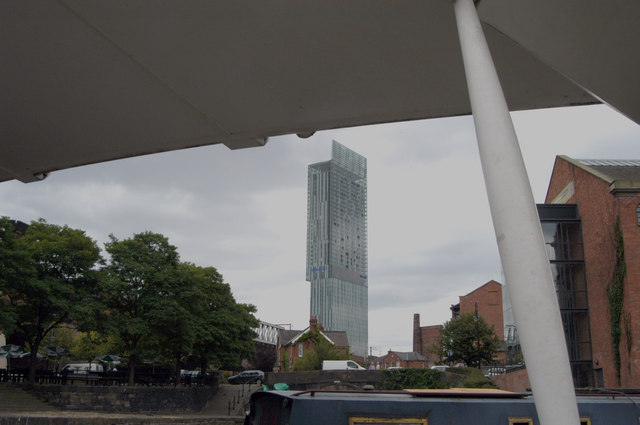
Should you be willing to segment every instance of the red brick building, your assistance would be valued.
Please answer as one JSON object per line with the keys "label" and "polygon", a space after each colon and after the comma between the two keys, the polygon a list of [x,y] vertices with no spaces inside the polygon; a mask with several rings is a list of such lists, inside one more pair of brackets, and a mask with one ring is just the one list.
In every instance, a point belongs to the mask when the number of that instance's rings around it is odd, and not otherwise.
{"label": "red brick building", "polygon": [[504,340],[503,302],[502,297],[502,284],[492,280],[483,285],[464,296],[459,296],[459,304],[455,305],[451,307],[453,317],[464,313],[475,312],[477,307],[478,315],[484,319],[489,325],[493,327],[500,341]]}
{"label": "red brick building", "polygon": [[414,314],[413,335],[413,351],[426,357],[430,366],[440,362],[440,357],[436,354],[430,352],[430,349],[438,344],[438,337],[439,339],[441,325],[435,325],[420,327],[420,314]]}
{"label": "red brick building", "polygon": [[[459,297],[459,303],[451,307],[453,317],[463,313],[472,312],[476,312],[476,304],[478,309],[478,315],[484,319],[489,325],[494,327],[497,336],[500,341],[504,341],[504,328],[502,294],[502,285],[494,280],[491,280],[468,294]],[[431,365],[440,362],[439,356],[430,352],[431,347],[437,345],[440,332],[441,325],[436,325],[420,327],[420,314],[414,314],[413,333],[413,351],[419,353],[426,357]],[[500,350],[497,355],[497,359],[504,360],[505,356],[504,350]]]}
{"label": "red brick building", "polygon": [[429,362],[427,357],[417,352],[398,352],[389,350],[387,354],[384,356],[377,357],[371,360],[376,369],[401,368],[429,368]]}
{"label": "red brick building", "polygon": [[[538,206],[558,291],[570,356],[576,356],[584,373],[588,375],[592,384],[601,387],[640,387],[640,161],[577,160],[564,156],[557,156],[544,205]],[[622,285],[623,292],[622,301],[609,300],[608,289],[612,285],[616,261],[616,242],[621,237],[626,268]],[[620,319],[612,321],[609,313],[616,306],[622,307]],[[620,329],[619,343],[612,338],[612,327]],[[616,220],[620,219],[620,231],[616,237]],[[580,234],[576,223],[581,227],[582,247],[579,241]],[[585,263],[582,270],[579,266],[580,262]],[[620,360],[615,359],[618,351]],[[574,320],[568,324],[567,318]]]}
{"label": "red brick building", "polygon": [[328,342],[346,354],[349,354],[349,342],[345,331],[325,331],[321,323],[318,323],[317,317],[311,316],[309,323],[309,327],[303,330],[279,330],[278,337],[276,367],[277,371],[293,371],[296,363],[303,358],[305,353],[314,350],[313,340],[304,337],[313,333],[317,333]]}

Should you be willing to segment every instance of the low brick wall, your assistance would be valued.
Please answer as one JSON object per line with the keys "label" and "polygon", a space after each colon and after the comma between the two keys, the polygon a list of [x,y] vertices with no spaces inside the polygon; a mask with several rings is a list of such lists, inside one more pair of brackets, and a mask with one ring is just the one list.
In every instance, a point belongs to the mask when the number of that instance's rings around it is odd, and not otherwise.
{"label": "low brick wall", "polygon": [[265,382],[271,389],[274,383],[286,383],[293,390],[324,389],[360,389],[365,385],[372,385],[376,388],[383,377],[383,370],[333,370],[331,371],[314,371],[292,372],[268,373],[265,377]]}
{"label": "low brick wall", "polygon": [[218,391],[218,386],[194,387],[148,387],[69,385],[52,385],[40,384],[32,385],[26,384],[22,387],[27,391],[45,402],[62,410],[77,411],[93,411],[107,413],[186,413],[200,411],[215,395]]}
{"label": "low brick wall", "polygon": [[517,392],[527,392],[531,391],[531,387],[526,368],[522,367],[523,368],[514,369],[507,371],[507,372],[491,378],[498,388],[508,391]]}

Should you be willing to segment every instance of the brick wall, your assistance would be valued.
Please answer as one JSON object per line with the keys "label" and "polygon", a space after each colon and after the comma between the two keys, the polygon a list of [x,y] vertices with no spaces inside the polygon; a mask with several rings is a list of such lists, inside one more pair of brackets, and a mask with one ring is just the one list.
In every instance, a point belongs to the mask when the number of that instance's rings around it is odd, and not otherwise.
{"label": "brick wall", "polygon": [[622,328],[621,359],[622,367],[621,386],[626,388],[633,387],[640,388],[640,226],[638,226],[636,210],[640,202],[640,196],[617,196],[616,200],[623,230],[627,273],[627,279],[625,287],[625,298],[623,323]]}
{"label": "brick wall", "polygon": [[505,373],[496,376],[492,376],[491,379],[498,388],[506,391],[519,392],[527,392],[531,391],[531,387],[526,368],[522,367],[522,368],[511,370]]}
{"label": "brick wall", "polygon": [[420,324],[420,314],[414,314],[413,343],[413,351],[421,354],[427,357],[430,366],[440,361],[440,357],[438,355],[434,354],[429,351],[432,346],[437,345],[441,326],[437,325],[421,327]]}
{"label": "brick wall", "polygon": [[[582,224],[593,358],[595,369],[602,369],[605,387],[640,387],[640,348],[638,344],[640,332],[640,229],[637,224],[635,209],[640,202],[638,194],[615,196],[609,191],[609,182],[557,156],[545,203],[550,203],[569,183],[574,182],[574,195],[565,202],[577,205]],[[622,366],[620,383],[616,376],[610,332],[609,309],[606,289],[611,282],[615,261],[615,255],[613,243],[613,231],[616,218],[620,214],[623,231],[627,269],[624,310],[628,320],[627,330],[623,323],[623,333],[621,351]],[[631,337],[632,343],[629,348],[626,343],[627,331]]]}
{"label": "brick wall", "polygon": [[500,341],[504,341],[504,326],[503,315],[502,292],[502,285],[492,280],[468,294],[464,296],[459,297],[460,301],[460,314],[464,313],[475,312],[476,302],[478,307],[478,315],[484,319],[489,325],[493,327]]}

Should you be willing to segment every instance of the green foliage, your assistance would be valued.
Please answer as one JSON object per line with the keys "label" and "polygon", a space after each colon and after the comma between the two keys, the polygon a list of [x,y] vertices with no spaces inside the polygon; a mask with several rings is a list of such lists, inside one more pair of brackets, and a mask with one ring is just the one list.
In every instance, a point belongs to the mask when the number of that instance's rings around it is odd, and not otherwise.
{"label": "green foliage", "polygon": [[[14,319],[13,333],[17,338],[26,342],[26,347],[29,351],[38,352],[46,335],[54,328],[64,323],[82,324],[98,310],[99,306],[94,297],[97,279],[95,267],[101,260],[99,248],[96,243],[80,230],[49,224],[42,220],[32,222],[23,236],[17,237],[9,220],[5,216],[0,223],[2,248],[10,252],[6,258],[3,254],[0,281],[3,307]],[[34,355],[30,363],[29,381],[34,383],[36,358]]]}
{"label": "green foliage", "polygon": [[[215,268],[180,262],[177,250],[163,235],[147,232],[137,234],[128,239],[119,240],[112,236],[104,246],[111,260],[105,266],[96,243],[79,230],[48,224],[44,221],[32,222],[24,235],[17,233],[11,220],[2,216],[0,223],[0,331],[26,342],[26,350],[36,351],[43,345],[56,345],[70,349],[74,358],[91,361],[97,356],[107,354],[129,356],[129,383],[133,384],[136,362],[148,357],[173,361],[178,372],[183,358],[196,355],[204,372],[210,362],[236,366],[245,358],[250,358],[254,351],[254,328],[258,327],[254,305],[236,303],[229,286]],[[55,328],[55,336],[45,340],[46,335]]]}
{"label": "green foliage", "polygon": [[290,360],[289,353],[285,351],[282,361],[282,371],[287,372],[289,371],[289,366]]}
{"label": "green foliage", "polygon": [[383,372],[383,378],[380,384],[382,390],[420,389],[437,389],[446,388],[440,379],[440,374],[438,371],[429,369],[406,368],[404,369],[385,369]]}
{"label": "green foliage", "polygon": [[460,370],[465,376],[463,380],[460,382],[459,386],[465,388],[496,388],[495,384],[489,378],[484,376],[481,370],[476,368],[452,368],[452,370],[456,371]]}
{"label": "green foliage", "polygon": [[514,365],[522,365],[526,362],[524,362],[524,357],[522,353],[517,353],[510,355],[507,359],[507,364]]}
{"label": "green foliage", "polygon": [[308,350],[303,354],[303,358],[294,363],[294,371],[322,370],[322,362],[325,360],[345,360],[349,359],[349,355],[342,350],[337,349],[334,344],[333,344],[328,341],[321,335],[319,330],[310,331],[297,340],[300,344],[305,341],[312,341],[313,350]]}
{"label": "green foliage", "polygon": [[61,347],[65,348],[71,352],[80,339],[81,335],[76,331],[67,325],[57,326],[52,332],[46,342],[46,346],[54,346]]}
{"label": "green foliage", "polygon": [[10,298],[19,295],[19,291],[15,287],[17,283],[24,282],[30,279],[35,274],[35,270],[32,265],[30,257],[26,250],[17,243],[18,235],[11,220],[7,217],[0,217],[0,296],[0,319],[0,331],[7,335],[12,333],[18,319],[18,315],[15,305],[17,301]]}
{"label": "green foliage", "polygon": [[611,336],[616,372],[618,381],[620,381],[621,358],[620,353],[620,345],[622,333],[621,319],[623,314],[624,296],[624,282],[626,274],[626,265],[624,253],[624,244],[621,226],[620,218],[618,215],[614,227],[614,234],[613,238],[616,260],[611,283],[607,288],[607,295],[610,313]]}
{"label": "green foliage", "polygon": [[70,348],[70,350],[75,360],[87,361],[89,362],[93,361],[96,357],[112,353],[114,350],[114,343],[109,338],[94,331],[84,333],[80,333]]}
{"label": "green foliage", "polygon": [[203,370],[210,361],[219,366],[236,366],[245,358],[250,358],[254,352],[255,346],[253,339],[256,335],[253,329],[258,328],[259,322],[253,315],[256,311],[255,306],[247,304],[237,303],[228,284],[224,283],[222,275],[213,267],[202,268],[191,264],[185,264],[185,270],[196,284],[199,302],[193,304],[198,315],[193,351],[201,360]]}
{"label": "green foliage", "polygon": [[108,334],[115,336],[121,352],[129,355],[129,384],[133,386],[136,360],[144,357],[145,349],[154,346],[156,335],[155,331],[163,325],[162,319],[183,313],[177,307],[173,298],[179,290],[180,282],[178,274],[179,257],[176,249],[164,236],[149,232],[145,232],[121,241],[110,235],[110,242],[105,244],[105,248],[111,259],[109,264],[105,267],[101,282],[101,295],[106,311],[103,323]]}
{"label": "green foliage", "polygon": [[447,363],[453,363],[462,362],[470,366],[474,366],[478,367],[482,364],[491,363],[494,355],[499,347],[499,341],[494,329],[487,324],[482,317],[477,316],[472,312],[462,314],[447,322],[441,327],[439,339],[440,357]]}

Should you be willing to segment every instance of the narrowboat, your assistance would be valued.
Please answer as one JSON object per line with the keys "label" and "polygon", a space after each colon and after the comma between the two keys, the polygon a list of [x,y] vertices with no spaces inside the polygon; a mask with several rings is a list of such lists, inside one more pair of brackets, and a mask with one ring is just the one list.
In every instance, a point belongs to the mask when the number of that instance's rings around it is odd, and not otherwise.
{"label": "narrowboat", "polygon": [[[517,393],[498,390],[468,389],[442,390],[367,391],[351,390],[266,391],[253,393],[246,414],[244,425],[389,425],[393,424],[412,425],[540,425],[531,393]],[[578,394],[577,399],[581,425],[640,425],[640,394],[613,393],[609,392],[600,394]]]}

